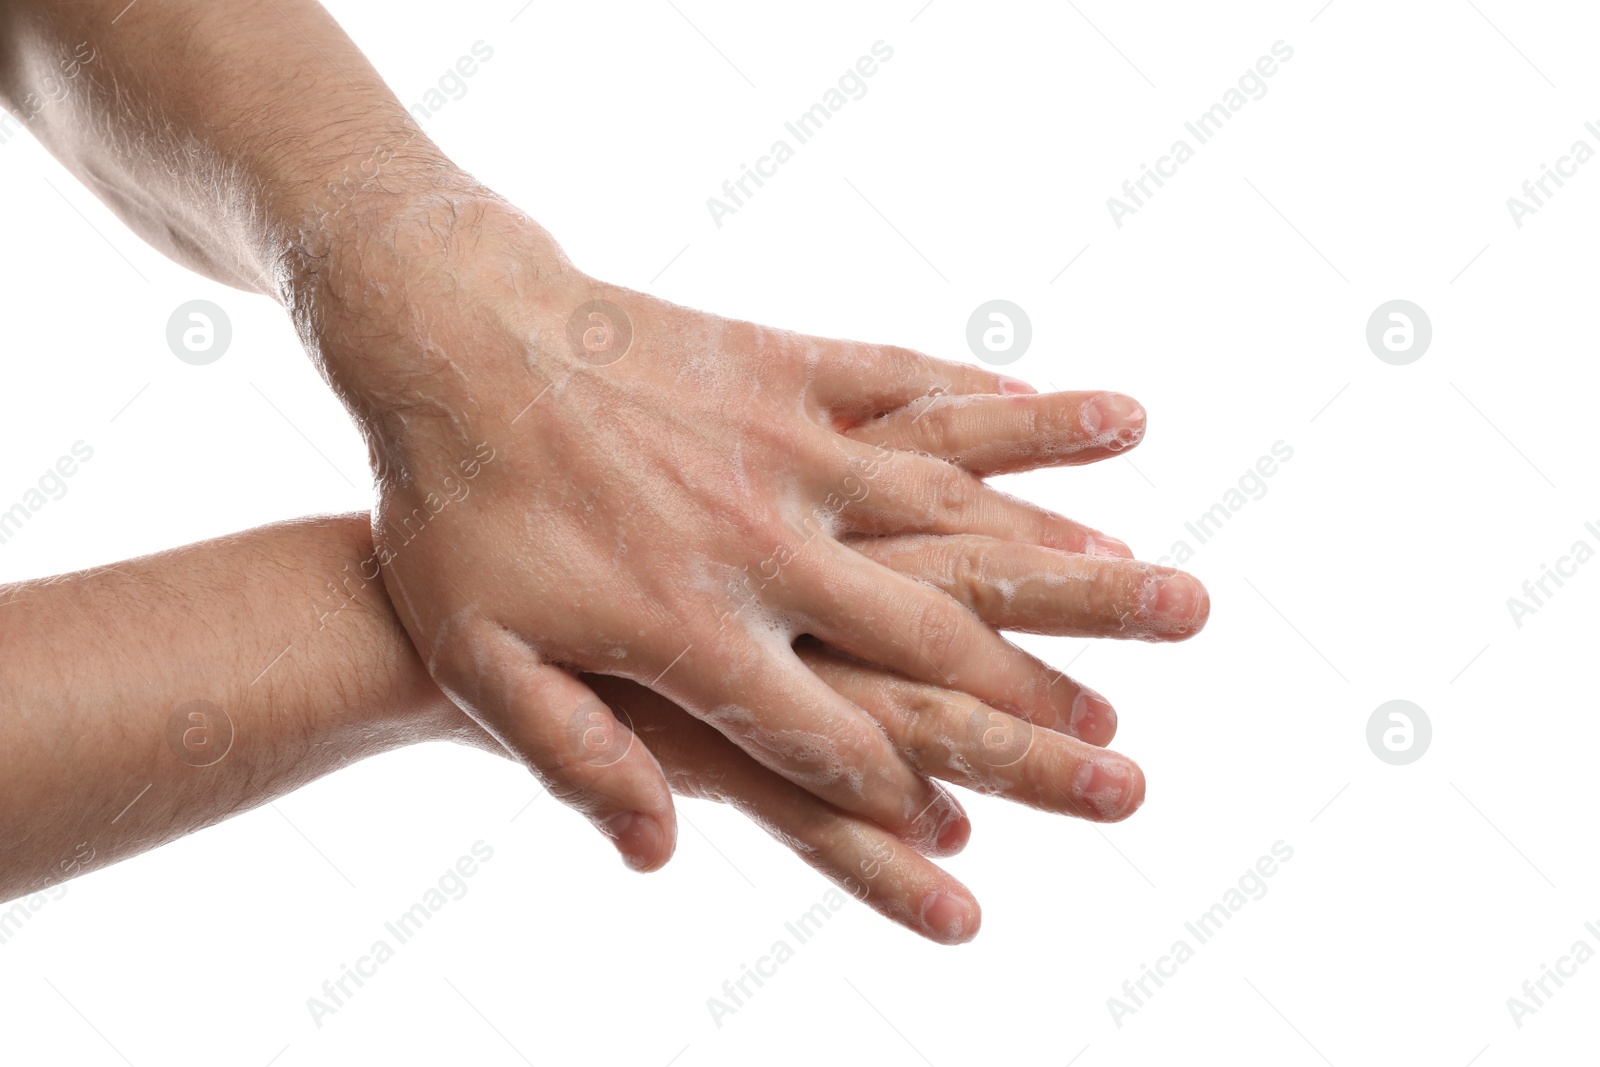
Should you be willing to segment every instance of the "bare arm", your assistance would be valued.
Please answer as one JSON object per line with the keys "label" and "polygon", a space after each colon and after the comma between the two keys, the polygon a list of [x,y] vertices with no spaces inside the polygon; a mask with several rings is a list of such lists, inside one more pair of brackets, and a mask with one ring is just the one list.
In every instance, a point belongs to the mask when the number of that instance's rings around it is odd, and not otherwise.
{"label": "bare arm", "polygon": [[280,297],[276,273],[285,242],[313,204],[334,208],[377,169],[426,168],[443,160],[364,57],[321,6],[309,0],[78,0],[67,2],[0,2],[0,102],[146,241],[181,263],[222,282]]}
{"label": "bare arm", "polygon": [[[373,526],[384,586],[437,685],[643,869],[667,862],[675,832],[669,782],[646,745],[627,745],[617,764],[599,768],[573,756],[566,726],[601,701],[580,675],[602,673],[638,681],[720,731],[766,767],[829,803],[932,851],[965,834],[965,813],[888,737],[870,711],[822,680],[793,649],[802,634],[926,684],[950,684],[1041,727],[1104,746],[1116,725],[1109,702],[1006,641],[953,599],[851,548],[851,536],[967,533],[1117,560],[1132,554],[1116,539],[996,492],[970,472],[913,447],[867,446],[876,422],[939,395],[963,400],[997,436],[1058,430],[1056,463],[1093,462],[1139,442],[1145,413],[1131,398],[1100,392],[1044,397],[987,369],[943,362],[901,348],[804,336],[679,307],[584,275],[536,223],[449,163],[421,133],[350,39],[310,0],[12,0],[0,4],[0,94],[53,152],[140,233],[183,263],[284,302],[309,352],[367,435],[379,488]],[[628,728],[603,712],[607,731]]]}
{"label": "bare arm", "polygon": [[337,599],[329,586],[371,556],[369,519],[362,515],[281,524],[77,574],[17,584],[0,590],[0,753],[0,899],[7,899],[148,849],[275,798],[355,760],[416,740],[478,733],[432,684],[410,647],[379,582],[350,581]]}
{"label": "bare arm", "polygon": [[[220,821],[366,756],[423,740],[449,740],[507,753],[433,686],[378,582],[360,578],[374,554],[367,515],[360,514],[283,523],[103,568],[0,588],[0,901],[26,895]],[[585,679],[648,745],[676,792],[735,805],[826,876],[891,919],[938,941],[965,941],[977,932],[978,905],[962,885],[903,840],[829,805],[758,764],[716,731],[638,684],[588,675]],[[892,742],[926,773],[1047,810],[1105,822],[1127,817],[1143,800],[1143,777],[1131,762],[1059,732],[1039,729],[964,696],[883,673],[810,644],[801,655],[828,683],[872,712]],[[1162,607],[1150,586],[1167,578],[1196,591],[1187,576],[1130,561],[1100,560],[973,537],[883,539],[871,549],[885,564],[942,587],[997,625],[1054,632],[1177,640],[1205,622],[1204,601]],[[578,727],[574,753],[603,771],[633,736],[586,717]]]}

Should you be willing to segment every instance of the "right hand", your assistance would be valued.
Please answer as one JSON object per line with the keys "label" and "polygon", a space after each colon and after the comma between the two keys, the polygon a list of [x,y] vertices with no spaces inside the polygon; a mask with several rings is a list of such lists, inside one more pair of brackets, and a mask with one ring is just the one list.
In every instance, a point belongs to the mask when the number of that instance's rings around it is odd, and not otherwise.
{"label": "right hand", "polygon": [[[353,205],[326,255],[303,258],[290,301],[303,337],[368,434],[380,486],[373,527],[386,585],[401,619],[437,684],[566,801],[585,813],[638,869],[655,869],[669,858],[675,831],[668,782],[644,745],[627,745],[618,760],[597,766],[582,746],[609,714],[577,672],[626,676],[684,707],[792,783],[929,851],[950,850],[965,833],[961,808],[902,755],[868,714],[821,680],[791,649],[802,633],[914,680],[961,690],[1029,720],[1104,743],[1115,723],[1107,703],[1014,646],[949,597],[847,547],[846,536],[959,533],[1023,541],[1066,552],[1128,555],[1122,543],[988,488],[973,474],[924,453],[868,445],[852,434],[935,394],[1000,405],[1014,424],[1049,407],[992,372],[895,348],[799,336],[680,307],[583,276],[533,222],[468,179],[442,184],[431,174],[426,186]],[[1142,433],[1142,410],[1117,394],[1077,394],[1053,441],[1081,457],[1109,453]],[[466,463],[477,476],[461,494]]]}

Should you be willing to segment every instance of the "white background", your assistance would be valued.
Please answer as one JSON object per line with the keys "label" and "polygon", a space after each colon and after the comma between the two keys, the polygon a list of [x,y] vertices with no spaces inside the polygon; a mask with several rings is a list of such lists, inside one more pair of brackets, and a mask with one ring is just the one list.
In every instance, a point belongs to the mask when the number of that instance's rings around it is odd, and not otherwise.
{"label": "white background", "polygon": [[[960,949],[932,946],[852,902],[719,1029],[705,1005],[829,886],[735,813],[685,800],[679,855],[662,874],[642,878],[509,762],[434,745],[367,762],[184,841],[71,883],[0,950],[6,1060],[84,1064],[565,1063],[1173,1063],[1195,1056],[1274,1065],[1571,1062],[1589,1052],[1600,962],[1585,967],[1518,1029],[1505,1002],[1600,919],[1600,878],[1590,825],[1596,726],[1592,663],[1600,563],[1586,567],[1518,628],[1505,602],[1600,520],[1594,473],[1594,238],[1600,231],[1600,160],[1587,166],[1519,230],[1504,202],[1600,118],[1595,15],[1580,5],[1355,0],[1159,5],[922,2],[755,5],[703,0],[469,2],[330,5],[408,105],[481,39],[495,55],[425,127],[459,161],[542,220],[586,271],[681,302],[808,332],[900,343],[967,360],[965,319],[980,302],[1001,296],[1031,314],[1034,345],[1009,371],[1046,388],[1119,388],[1146,403],[1151,432],[1129,460],[1013,478],[1008,487],[1161,555],[1278,440],[1294,455],[1189,563],[1214,598],[1210,627],[1187,646],[1024,640],[1114,701],[1123,722],[1115,745],[1146,768],[1149,799],[1129,823],[1101,829],[968,795],[976,835],[952,868],[985,905],[981,936]],[[46,576],[301,514],[367,507],[366,451],[274,305],[188,275],[143,245],[25,135],[2,145],[0,505],[9,506],[79,438],[95,456],[0,554],[0,579]],[[747,206],[717,229],[704,203],[881,38],[895,57]],[[319,1029],[305,1003],[481,838],[495,855],[416,939]],[[1267,87],[1119,230],[1105,204],[1280,39],[1295,50]],[[1116,1025],[1106,1005],[1280,839],[1294,858],[1143,1007]],[[1433,320],[1433,346],[1409,367],[1380,363],[1363,338],[1372,309],[1395,297],[1418,302]],[[1372,709],[1395,697],[1417,702],[1433,721],[1432,748],[1409,767],[1380,763],[1364,738]],[[219,363],[189,367],[166,348],[166,317],[194,297],[226,308],[235,340]]]}

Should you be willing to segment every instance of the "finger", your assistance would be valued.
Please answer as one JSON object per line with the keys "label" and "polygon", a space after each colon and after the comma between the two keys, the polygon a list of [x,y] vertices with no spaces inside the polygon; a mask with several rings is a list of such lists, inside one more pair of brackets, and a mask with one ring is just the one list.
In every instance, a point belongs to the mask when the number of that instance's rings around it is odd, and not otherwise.
{"label": "finger", "polygon": [[725,627],[705,651],[694,650],[651,687],[715,728],[764,766],[845,811],[866,818],[930,854],[947,855],[961,850],[970,835],[970,824],[960,806],[946,790],[917,773],[870,717],[817,679],[794,654],[787,640],[779,642],[745,632],[737,621]]}
{"label": "finger", "polygon": [[452,678],[446,692],[541,780],[555,797],[583,813],[614,845],[634,870],[653,871],[666,863],[675,848],[676,824],[670,791],[656,758],[590,689],[567,671],[542,662],[514,633],[485,622],[473,630],[475,661],[468,676]]}
{"label": "finger", "polygon": [[[856,534],[887,535],[915,533],[938,534],[975,534],[1091,555],[1131,558],[1134,553],[1121,540],[991,488],[971,473],[931,457],[879,447],[875,451],[849,441],[846,445],[855,491],[835,495],[839,502],[839,516],[845,528]],[[820,496],[830,492],[820,482],[814,487]]]}
{"label": "finger", "polygon": [[807,620],[804,631],[851,655],[919,681],[961,691],[1043,728],[1063,731],[1097,746],[1109,743],[1116,729],[1116,714],[1105,699],[1010,643],[975,615],[940,592],[859,555],[829,538],[817,537],[815,553],[809,551],[790,566],[800,570],[803,581],[785,587],[780,594],[790,609]]}
{"label": "finger", "polygon": [[1199,580],[1182,571],[1137,560],[1092,557],[1020,543],[970,535],[911,536],[847,538],[846,544],[866,557],[944,592],[994,628],[1059,636],[1124,638],[1158,642],[1185,640],[1204,628],[1209,614],[1209,595]]}
{"label": "finger", "polygon": [[853,426],[844,433],[859,442],[932,455],[982,477],[1055,466],[1080,465],[1099,461],[1132,448],[1141,441],[1145,431],[1145,411],[1134,399],[1115,392],[1067,392],[1037,395],[994,396],[972,395],[942,395],[916,402]]}
{"label": "finger", "polygon": [[846,342],[831,343],[821,356],[812,386],[813,400],[832,415],[836,429],[896,409],[922,397],[945,394],[979,394],[1010,395],[1036,392],[1032,387],[1014,378],[968,364],[938,360],[903,347]]}
{"label": "finger", "polygon": [[758,764],[714,729],[696,720],[655,693],[621,679],[584,676],[615,710],[625,708],[640,736],[658,756],[674,791],[683,795],[731,804],[845,891],[889,919],[944,945],[969,941],[977,934],[981,920],[980,907],[965,886],[877,825],[844,813]]}
{"label": "finger", "polygon": [[1119,821],[1131,815],[1143,803],[1146,781],[1133,761],[1059,732],[1042,728],[988,706],[963,693],[910,681],[844,658],[809,641],[799,650],[801,657],[826,683],[871,713],[923,773],[1047,811],[1103,822]]}

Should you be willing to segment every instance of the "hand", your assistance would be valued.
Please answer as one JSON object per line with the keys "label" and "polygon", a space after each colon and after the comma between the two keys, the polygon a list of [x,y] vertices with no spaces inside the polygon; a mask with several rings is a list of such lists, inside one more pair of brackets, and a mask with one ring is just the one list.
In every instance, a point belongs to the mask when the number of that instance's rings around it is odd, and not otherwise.
{"label": "hand", "polygon": [[[866,443],[889,424],[914,437],[908,404],[943,395],[942,412],[981,396],[1038,417],[1022,386],[985,370],[936,361],[902,349],[804,337],[697,312],[597,282],[572,268],[542,229],[467,179],[428,179],[426,189],[374,196],[344,212],[322,249],[307,248],[294,266],[290,304],[305,339],[368,433],[381,493],[373,524],[383,574],[399,614],[437,684],[567,801],[586,813],[640,869],[665,863],[673,836],[667,781],[643,744],[614,764],[598,769],[579,754],[597,700],[575,671],[624,676],[685,707],[784,778],[928,851],[949,850],[964,833],[965,818],[947,794],[921,776],[865,712],[819,679],[791,649],[800,634],[918,681],[957,688],[1016,714],[1103,742],[1115,721],[1105,701],[1010,644],[949,597],[847,547],[842,537],[918,532],[1011,538],[1062,551],[1128,556],[1122,543],[990,489],[972,474],[930,456]],[[1144,413],[1116,393],[1080,397],[1056,442],[1092,456],[1138,440]],[[993,447],[971,443],[979,466],[1005,467]],[[949,427],[941,412],[925,425]]]}
{"label": "hand", "polygon": [[[906,842],[869,821],[840,810],[757,764],[724,737],[645,688],[617,679],[586,675],[584,680],[657,756],[675,793],[732,804],[828,878],[893,921],[939,943],[958,944],[977,936],[981,908],[968,889]],[[800,656],[825,682],[873,716],[899,751],[923,773],[1040,809],[1099,822],[1120,821],[1135,812],[1145,797],[1145,778],[1135,762],[1057,730],[1041,728],[947,689],[913,682],[840,656],[807,639],[801,642]],[[1052,633],[1176,640],[1196,633],[1206,622],[1208,604],[1197,582],[1178,571],[1130,560],[1099,559],[978,537],[911,537],[883,539],[880,558],[916,579],[929,581],[974,608],[990,625]],[[1188,589],[1199,593],[1181,608],[1161,595],[1161,589]],[[625,739],[609,733],[596,740],[596,751],[613,753]]]}
{"label": "hand", "polygon": [[[1116,721],[1106,702],[1017,651],[946,596],[847,546],[850,538],[916,532],[1019,539],[1061,551],[1127,555],[1120,543],[986,489],[973,477],[930,457],[869,447],[886,427],[909,440],[960,423],[951,406],[968,403],[1007,427],[1061,415],[1063,458],[1092,458],[1137,440],[1143,412],[1113,393],[1039,405],[1001,377],[891,348],[803,338],[700,314],[597,283],[573,269],[542,231],[452,169],[325,11],[308,0],[259,5],[188,1],[152,6],[86,2],[0,4],[0,96],[11,102],[54,88],[58,58],[93,39],[93,71],[74,85],[73,105],[35,115],[29,128],[136,230],[174,258],[225,282],[284,298],[312,352],[367,431],[383,494],[375,528],[386,582],[430,671],[539,774],[596,820],[640,867],[659,865],[671,851],[672,809],[660,769],[640,745],[603,773],[584,757],[591,693],[562,668],[621,673],[685,698],[692,710],[792,780],[931,851],[958,847],[965,818],[862,710],[821,682],[788,640],[802,632],[926,682],[955,685],[1019,716],[1104,744]],[[982,473],[1014,462],[980,433],[942,451]],[[130,843],[141,820],[164,833],[199,815],[183,804],[159,813],[148,803],[120,824]],[[279,785],[314,762],[273,751],[264,765]],[[264,790],[252,763],[237,780],[241,795]],[[257,688],[252,706],[270,718],[282,705]],[[164,756],[103,745],[106,760]],[[172,684],[188,687],[200,670],[188,663]],[[1177,587],[1141,585],[1160,601]],[[909,419],[910,401],[939,397]],[[285,699],[307,694],[283,680]]]}
{"label": "hand", "polygon": [[[11,653],[0,673],[0,695],[18,709],[49,707],[49,715],[21,713],[0,721],[0,900],[31,893],[254,807],[361,758],[423,740],[456,740],[508,754],[492,737],[437,690],[378,583],[346,584],[347,598],[317,621],[307,612],[373,555],[370,517],[364,514],[286,522],[89,571],[0,588],[0,640]],[[658,753],[676,789],[733,802],[873,906],[940,938],[977,929],[970,894],[883,829],[833,808],[757,764],[714,731],[634,684],[591,676],[588,680]],[[1137,771],[1119,757],[983,707],[968,697],[913,683],[809,646],[801,657],[880,722],[897,748],[924,772],[1053,810],[1111,819],[1132,811],[1143,791]],[[1094,559],[979,539],[906,537],[880,542],[893,566],[940,584],[959,573],[965,584],[944,586],[979,607],[1007,602],[969,580],[979,569],[938,553],[936,545],[981,553],[998,586],[1070,592],[1089,571],[1105,598],[1064,597],[1041,613],[1050,626],[1089,634],[1173,629],[1177,620],[1144,620],[1140,592],[1159,571],[1125,560]],[[581,751],[601,767],[634,739],[590,730]],[[86,642],[89,651],[74,661],[72,690],[64,692],[50,650]],[[985,616],[991,624],[1035,622],[1024,609]],[[132,684],[118,648],[134,652],[143,666]],[[930,896],[933,885],[946,886],[946,904]],[[71,759],[37,758],[70,748]],[[64,858],[62,842],[79,843]]]}

